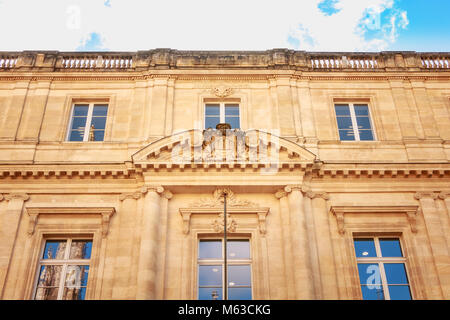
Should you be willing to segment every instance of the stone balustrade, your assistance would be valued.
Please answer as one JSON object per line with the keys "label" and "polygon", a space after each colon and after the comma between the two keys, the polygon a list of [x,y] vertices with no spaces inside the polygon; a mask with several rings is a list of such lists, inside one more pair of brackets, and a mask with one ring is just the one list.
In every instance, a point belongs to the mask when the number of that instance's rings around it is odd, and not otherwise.
{"label": "stone balustrade", "polygon": [[304,71],[344,71],[348,72],[393,71],[446,71],[450,69],[450,53],[421,53],[409,51],[369,53],[350,52],[346,53],[309,52],[284,49],[275,49],[264,51],[184,51],[168,49],[154,49],[154,50],[131,52],[69,52],[45,51],[0,52],[0,71],[17,70],[30,71],[34,70],[51,71],[83,71],[87,70],[110,71],[141,71],[155,69],[191,69],[200,68],[218,69],[222,68],[251,69],[284,69]]}

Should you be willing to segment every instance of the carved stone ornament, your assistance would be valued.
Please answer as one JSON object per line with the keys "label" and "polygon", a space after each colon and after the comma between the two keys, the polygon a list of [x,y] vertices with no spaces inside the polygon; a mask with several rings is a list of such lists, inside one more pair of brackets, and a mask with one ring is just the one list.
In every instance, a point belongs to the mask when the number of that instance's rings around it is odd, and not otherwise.
{"label": "carved stone ornament", "polygon": [[258,205],[246,200],[239,200],[234,193],[230,188],[224,187],[226,188],[217,188],[213,193],[212,198],[204,198],[192,203],[192,207],[222,207],[224,203],[224,199],[223,194],[225,191],[227,194],[227,206],[238,207],[246,207],[250,206],[255,207]]}
{"label": "carved stone ornament", "polygon": [[233,90],[234,89],[223,86],[218,86],[220,87],[215,87],[211,89],[212,93],[216,96],[220,98],[223,98],[228,96],[232,94],[233,94]]}
{"label": "carved stone ornament", "polygon": [[[219,233],[224,231],[224,214],[220,213],[216,219],[212,221],[212,226],[215,232]],[[232,218],[230,214],[227,214],[227,232],[235,232],[237,226],[237,222]]]}

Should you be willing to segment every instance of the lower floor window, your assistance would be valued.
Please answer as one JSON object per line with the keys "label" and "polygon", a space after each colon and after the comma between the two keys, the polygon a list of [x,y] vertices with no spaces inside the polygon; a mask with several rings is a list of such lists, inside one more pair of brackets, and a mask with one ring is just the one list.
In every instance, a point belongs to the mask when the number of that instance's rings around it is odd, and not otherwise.
{"label": "lower floor window", "polygon": [[77,239],[64,239],[46,240],[39,264],[38,276],[34,299],[39,300],[85,300],[92,246],[92,241],[84,239]]}
{"label": "lower floor window", "polygon": [[380,237],[372,238],[354,238],[354,245],[360,282],[362,296],[364,300],[412,300],[406,268],[406,260],[398,238]]}
{"label": "lower floor window", "polygon": [[[222,300],[225,293],[224,287],[225,277],[225,263],[223,258],[225,254],[225,246],[222,240],[200,240],[199,244],[198,263],[198,300]],[[251,266],[250,247],[249,240],[236,240],[227,240],[227,298],[231,300],[252,300],[251,272]]]}

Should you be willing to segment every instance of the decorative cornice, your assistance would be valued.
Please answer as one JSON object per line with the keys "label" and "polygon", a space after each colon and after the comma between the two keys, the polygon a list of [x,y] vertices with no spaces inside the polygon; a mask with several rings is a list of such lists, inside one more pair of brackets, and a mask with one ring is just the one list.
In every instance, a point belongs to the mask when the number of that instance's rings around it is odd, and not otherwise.
{"label": "decorative cornice", "polygon": [[[189,234],[190,230],[190,224],[191,218],[193,214],[204,214],[208,215],[213,214],[222,214],[222,220],[223,218],[223,212],[224,208],[223,205],[218,207],[196,207],[180,208],[179,211],[182,218],[183,225],[182,230],[184,234]],[[269,207],[249,207],[227,207],[227,218],[229,214],[249,215],[256,214],[258,218],[258,228],[261,235],[266,235],[266,217],[269,212]],[[237,220],[235,226],[237,228]],[[223,230],[223,223],[222,226],[222,230]],[[210,225],[213,227],[213,224]]]}
{"label": "decorative cornice", "polygon": [[414,198],[417,200],[420,200],[426,198],[430,198],[434,200],[436,200],[437,199],[439,194],[431,192],[418,192],[414,194]]}
{"label": "decorative cornice", "polygon": [[416,218],[420,211],[419,206],[332,206],[330,210],[334,216],[335,214],[337,221],[338,231],[342,236],[345,232],[345,222],[344,215],[347,213],[352,213],[359,214],[363,213],[384,214],[401,213],[406,214],[412,232],[415,233],[417,232],[417,222]]}
{"label": "decorative cornice", "polygon": [[26,210],[30,218],[28,228],[28,235],[33,235],[38,221],[39,216],[42,214],[71,214],[75,215],[82,214],[80,215],[89,214],[100,214],[102,218],[101,227],[103,239],[107,236],[109,230],[110,218],[114,215],[115,211],[115,207],[27,207]]}
{"label": "decorative cornice", "polygon": [[5,198],[7,201],[16,200],[26,201],[29,200],[29,195],[26,193],[10,193],[5,195]]}

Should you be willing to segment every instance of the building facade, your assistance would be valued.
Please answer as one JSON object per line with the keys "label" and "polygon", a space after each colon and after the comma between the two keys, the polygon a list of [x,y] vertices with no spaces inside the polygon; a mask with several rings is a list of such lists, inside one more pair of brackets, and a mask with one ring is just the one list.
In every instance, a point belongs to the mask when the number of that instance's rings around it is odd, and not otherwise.
{"label": "building facade", "polygon": [[[0,299],[223,299],[226,285],[228,299],[450,299],[450,55],[446,53],[389,52],[373,53],[317,53],[279,49],[264,51],[185,51],[158,49],[149,51],[85,53],[43,51],[0,52]],[[224,243],[224,218],[227,218],[227,247]]]}

